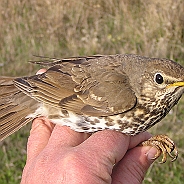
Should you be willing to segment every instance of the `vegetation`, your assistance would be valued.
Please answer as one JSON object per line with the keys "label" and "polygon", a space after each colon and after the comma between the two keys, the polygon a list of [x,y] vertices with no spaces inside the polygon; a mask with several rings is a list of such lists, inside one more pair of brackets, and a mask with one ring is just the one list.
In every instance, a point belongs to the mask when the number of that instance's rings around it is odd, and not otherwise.
{"label": "vegetation", "polygon": [[[19,0],[13,1],[9,0],[0,0],[0,20],[1,24],[0,35],[0,75],[20,76],[33,74],[39,67],[28,63],[27,61],[36,59],[32,55],[37,55],[55,57],[67,57],[79,55],[107,54],[124,53],[133,53],[153,57],[162,57],[172,59],[184,65],[184,0],[152,0],[148,1],[142,0],[77,0],[64,0],[60,1],[54,0],[27,1]],[[169,115],[160,123],[150,130],[153,134],[165,133],[176,142],[179,149],[179,157],[177,161],[173,163],[160,164],[157,162],[152,166],[148,172],[144,182],[146,184],[152,183],[177,184],[183,183],[184,175],[183,167],[184,165],[184,128],[183,123],[184,115],[183,111],[184,107],[184,99],[181,99],[179,105],[173,109]],[[25,164],[26,154],[26,143],[29,132],[29,125],[0,143],[1,148],[0,151],[0,183],[13,184],[20,183],[22,170]]]}

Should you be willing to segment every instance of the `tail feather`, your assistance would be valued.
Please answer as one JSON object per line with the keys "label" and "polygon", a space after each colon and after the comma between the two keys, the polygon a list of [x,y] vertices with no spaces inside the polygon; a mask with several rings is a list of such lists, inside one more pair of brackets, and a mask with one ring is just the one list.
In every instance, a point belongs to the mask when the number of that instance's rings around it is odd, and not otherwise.
{"label": "tail feather", "polygon": [[15,78],[7,77],[1,77],[0,80],[0,141],[1,141],[10,135],[18,130],[32,120],[34,118],[26,118],[29,114],[34,113],[38,106],[38,102],[23,93],[17,88],[14,86],[13,79]]}

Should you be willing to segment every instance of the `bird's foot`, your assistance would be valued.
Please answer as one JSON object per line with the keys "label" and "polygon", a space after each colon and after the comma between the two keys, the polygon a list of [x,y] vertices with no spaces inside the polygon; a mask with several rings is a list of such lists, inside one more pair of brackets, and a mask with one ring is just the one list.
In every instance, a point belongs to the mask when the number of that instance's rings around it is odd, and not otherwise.
{"label": "bird's foot", "polygon": [[166,135],[158,135],[154,136],[147,140],[141,143],[142,146],[153,146],[157,148],[157,152],[155,156],[151,159],[157,159],[162,153],[163,155],[161,162],[158,163],[165,163],[167,160],[167,153],[168,155],[168,156],[172,158],[172,161],[175,161],[177,159],[178,155],[178,151],[173,141]]}

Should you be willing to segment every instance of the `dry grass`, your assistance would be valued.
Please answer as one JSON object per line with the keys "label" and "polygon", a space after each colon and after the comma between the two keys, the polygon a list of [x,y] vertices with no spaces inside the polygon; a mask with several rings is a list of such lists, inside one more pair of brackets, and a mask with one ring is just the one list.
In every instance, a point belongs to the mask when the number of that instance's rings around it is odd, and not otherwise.
{"label": "dry grass", "polygon": [[[80,0],[64,0],[60,1],[54,0],[42,0],[38,1],[34,0],[30,1],[22,0],[10,1],[12,0],[0,0],[0,10],[1,14],[0,19],[1,24],[0,35],[0,75],[29,75],[35,71],[36,67],[26,62],[33,59],[32,54],[54,57],[67,57],[77,55],[108,54],[123,53],[132,53],[156,57],[164,57],[172,59],[184,64],[184,0],[152,0],[148,1],[142,0],[88,0],[84,1]],[[183,122],[183,99],[178,107],[173,110],[173,114],[169,115],[164,121],[152,129],[155,134],[159,132],[168,133],[170,137],[177,141],[180,149],[180,157],[176,163],[170,163],[163,165],[154,164],[144,183],[182,183],[182,179],[184,175],[182,168],[184,164]],[[1,144],[2,150],[0,150],[1,159],[0,164],[2,171],[0,174],[0,183],[19,183],[22,169],[25,162],[26,139],[21,138],[28,135],[26,129],[23,130],[9,138]],[[163,181],[167,178],[166,182]]]}

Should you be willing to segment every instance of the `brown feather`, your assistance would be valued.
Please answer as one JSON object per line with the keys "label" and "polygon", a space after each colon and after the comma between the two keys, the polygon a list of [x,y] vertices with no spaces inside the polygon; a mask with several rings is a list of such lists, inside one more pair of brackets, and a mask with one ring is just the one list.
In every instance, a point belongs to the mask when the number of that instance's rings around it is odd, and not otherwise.
{"label": "brown feather", "polygon": [[38,106],[36,101],[23,93],[17,88],[14,86],[13,79],[15,78],[1,77],[0,80],[0,141],[10,135],[14,132],[18,130],[23,126],[28,123],[31,119],[31,118],[26,119],[26,116],[31,113],[32,113],[36,110]]}

